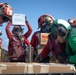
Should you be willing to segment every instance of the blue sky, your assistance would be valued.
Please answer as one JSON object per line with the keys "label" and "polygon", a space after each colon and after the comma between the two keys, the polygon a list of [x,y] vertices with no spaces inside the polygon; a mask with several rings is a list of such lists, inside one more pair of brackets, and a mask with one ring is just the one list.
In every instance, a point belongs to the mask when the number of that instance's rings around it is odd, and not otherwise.
{"label": "blue sky", "polygon": [[[33,31],[29,38],[29,40],[30,40],[33,33],[39,29],[37,29],[38,27],[38,19],[41,15],[46,14],[50,14],[51,15],[56,19],[61,19],[68,20],[70,18],[76,18],[76,9],[75,11],[76,7],[76,0],[0,0],[0,3],[5,2],[11,5],[14,11],[14,13],[23,14],[25,14],[27,17],[27,19],[32,27]],[[6,24],[5,22],[1,28],[0,26],[0,30],[2,30],[3,35],[1,36],[0,37],[1,38],[3,39],[3,44],[1,45],[6,46],[8,45],[8,39],[6,35],[5,29],[6,25]],[[27,27],[26,26],[22,26],[25,27],[25,31],[24,29],[25,33],[27,31]]]}

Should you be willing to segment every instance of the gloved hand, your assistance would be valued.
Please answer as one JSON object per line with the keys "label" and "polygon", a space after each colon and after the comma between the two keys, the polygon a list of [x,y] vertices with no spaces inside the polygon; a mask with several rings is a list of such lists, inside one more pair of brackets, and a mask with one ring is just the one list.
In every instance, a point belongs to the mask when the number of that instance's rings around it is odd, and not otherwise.
{"label": "gloved hand", "polygon": [[34,62],[38,62],[42,60],[42,56],[40,54],[36,56],[34,60]]}
{"label": "gloved hand", "polygon": [[25,15],[25,22],[28,23],[27,17]]}
{"label": "gloved hand", "polygon": [[12,23],[12,19],[10,17],[9,21]]}
{"label": "gloved hand", "polygon": [[12,25],[12,20],[10,20],[9,19],[8,24]]}
{"label": "gloved hand", "polygon": [[68,55],[66,53],[62,52],[61,52],[59,53],[58,53],[56,57],[59,62],[62,63],[68,63]]}

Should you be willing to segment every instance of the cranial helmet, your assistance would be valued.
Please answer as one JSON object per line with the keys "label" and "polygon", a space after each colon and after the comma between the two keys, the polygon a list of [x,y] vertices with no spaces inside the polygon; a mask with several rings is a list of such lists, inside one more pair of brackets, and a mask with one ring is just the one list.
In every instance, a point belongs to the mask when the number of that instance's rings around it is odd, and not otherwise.
{"label": "cranial helmet", "polygon": [[0,3],[0,17],[1,15],[3,19],[6,23],[9,19],[11,19],[13,14],[13,10],[11,6],[6,3]]}
{"label": "cranial helmet", "polygon": [[68,22],[71,24],[74,24],[75,23],[75,19],[71,18],[69,20],[68,18]]}
{"label": "cranial helmet", "polygon": [[59,34],[60,35],[63,37],[66,35],[66,31],[67,31],[71,29],[71,25],[66,21],[62,19],[58,19],[53,23],[55,24],[51,25],[50,32],[55,39],[57,35],[58,32]]}
{"label": "cranial helmet", "polygon": [[41,15],[38,19],[38,28],[41,28],[47,25],[49,26],[49,25],[53,24],[54,20],[54,19],[51,15],[47,14],[43,15]]}

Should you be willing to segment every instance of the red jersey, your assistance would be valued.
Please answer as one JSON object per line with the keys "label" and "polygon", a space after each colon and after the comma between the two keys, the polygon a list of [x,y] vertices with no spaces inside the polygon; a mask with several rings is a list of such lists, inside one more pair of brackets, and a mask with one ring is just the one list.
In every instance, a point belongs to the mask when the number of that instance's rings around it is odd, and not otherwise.
{"label": "red jersey", "polygon": [[56,58],[56,56],[59,52],[63,52],[66,53],[65,49],[66,51],[66,44],[65,43],[61,44],[59,43],[50,36],[48,37],[48,41],[41,53],[40,53],[43,58],[47,56],[51,51],[52,53]]}
{"label": "red jersey", "polygon": [[39,35],[40,31],[38,31],[34,33],[31,40],[31,45],[34,49],[34,51],[37,51],[37,48],[39,44],[39,37],[40,39]]}
{"label": "red jersey", "polygon": [[28,27],[28,31],[24,34],[23,34],[21,39],[19,39],[14,35],[12,35],[9,29],[11,25],[11,22],[9,22],[6,27],[6,33],[9,40],[8,50],[8,54],[12,56],[13,54],[13,58],[17,58],[15,59],[20,58],[24,59],[25,55],[24,56],[23,51],[25,48],[26,47],[25,44],[28,45],[30,44],[28,40],[28,38],[30,35],[32,31],[32,29],[29,23],[26,23],[27,27]]}

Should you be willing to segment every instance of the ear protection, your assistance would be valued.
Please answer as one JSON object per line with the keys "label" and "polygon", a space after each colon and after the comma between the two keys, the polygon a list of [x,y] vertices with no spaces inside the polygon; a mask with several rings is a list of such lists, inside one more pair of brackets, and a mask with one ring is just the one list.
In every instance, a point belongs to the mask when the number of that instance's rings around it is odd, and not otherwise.
{"label": "ear protection", "polygon": [[60,35],[63,37],[66,35],[66,31],[67,31],[65,27],[61,25],[55,25],[57,29],[57,31],[59,34]]}

